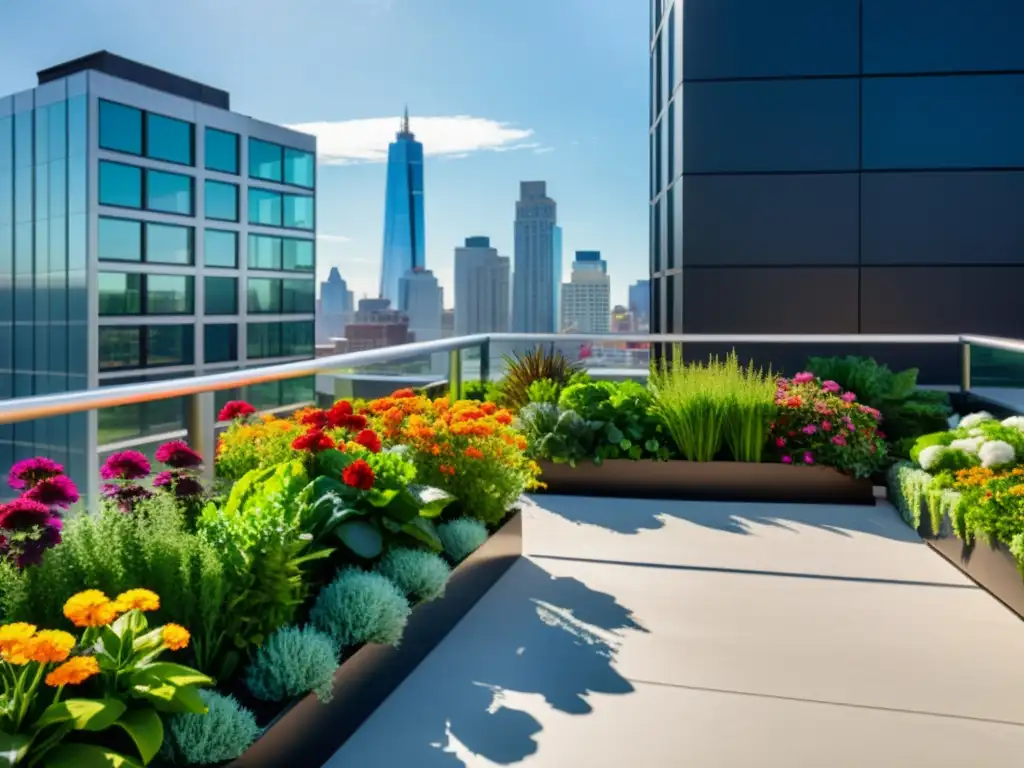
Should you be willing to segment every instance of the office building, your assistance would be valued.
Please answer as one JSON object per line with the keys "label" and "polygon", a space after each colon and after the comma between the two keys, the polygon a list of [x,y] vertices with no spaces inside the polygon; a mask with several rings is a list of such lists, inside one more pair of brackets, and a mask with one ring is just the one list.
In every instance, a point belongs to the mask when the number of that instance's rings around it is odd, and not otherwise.
{"label": "office building", "polygon": [[[416,269],[406,273],[399,282],[400,309],[408,318],[409,332],[414,342],[432,341],[442,338],[443,291],[432,271],[423,269]],[[447,369],[447,353],[436,353],[423,360],[429,360],[430,369],[434,372],[440,373]]]}
{"label": "office building", "polygon": [[546,181],[529,181],[520,183],[520,198],[516,203],[514,259],[512,328],[516,332],[529,333],[534,332],[549,333],[555,331],[558,323],[558,309],[561,262],[560,230],[556,227],[557,211],[556,202],[547,196]]}
{"label": "office building", "polygon": [[387,167],[385,213],[380,293],[380,297],[389,299],[394,306],[399,306],[399,280],[409,271],[425,267],[425,239],[423,196],[423,145],[417,141],[410,129],[408,110],[406,108],[396,140],[389,145]]}
{"label": "office building", "polygon": [[491,246],[489,238],[479,236],[466,238],[464,246],[455,248],[454,271],[455,334],[461,336],[482,333],[503,333],[509,331],[510,308],[510,261],[508,257],[498,255],[497,250]]}
{"label": "office building", "polygon": [[650,312],[650,300],[651,284],[650,280],[641,280],[629,287],[628,294],[628,308],[633,317],[634,328],[638,330],[642,327],[646,328],[649,324]]}
{"label": "office building", "polygon": [[[346,325],[343,347],[352,352],[410,343],[412,339],[409,329],[409,319],[405,314],[391,307],[389,299],[375,298],[367,298],[359,301],[353,322]],[[336,344],[342,340],[335,340]]]}
{"label": "office building", "polygon": [[[39,72],[37,87],[0,99],[0,399],[182,377],[314,355],[315,138],[229,111],[229,93],[101,51]],[[184,427],[183,400],[172,400],[0,427],[0,465],[43,453],[63,463],[84,488],[97,477],[97,447]],[[312,382],[257,387],[245,394],[264,407],[303,400],[298,391]],[[220,401],[240,393],[223,392]]]}
{"label": "office building", "polygon": [[320,283],[320,299],[317,304],[316,325],[316,337],[318,343],[326,343],[330,338],[339,336],[343,334],[345,325],[353,319],[354,309],[354,299],[353,292],[348,290],[346,281],[342,278],[339,271],[336,267],[332,267],[326,281]]}
{"label": "office building", "polygon": [[588,333],[610,333],[611,316],[610,299],[610,280],[606,272],[606,265],[597,251],[577,251],[569,282],[562,284],[562,307],[561,330],[565,332]]}
{"label": "office building", "polygon": [[[778,0],[769,4],[755,0],[654,0],[651,36],[651,223],[652,329],[701,333],[973,333],[1018,337],[1024,334],[1024,315],[1019,310],[1019,287],[1024,281],[1024,223],[1019,203],[1024,196],[1024,45],[1024,15],[1018,0]],[[948,379],[956,374],[954,349],[913,349],[905,356]]]}
{"label": "office building", "polygon": [[445,308],[442,313],[442,323],[441,327],[442,331],[442,338],[450,338],[455,336],[455,310],[452,308]]}

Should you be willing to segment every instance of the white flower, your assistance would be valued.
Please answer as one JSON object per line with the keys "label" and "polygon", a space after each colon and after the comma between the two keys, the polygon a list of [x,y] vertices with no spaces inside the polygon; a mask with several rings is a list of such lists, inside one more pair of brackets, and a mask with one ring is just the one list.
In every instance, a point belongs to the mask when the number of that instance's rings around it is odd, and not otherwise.
{"label": "white flower", "polygon": [[923,470],[927,470],[931,469],[946,450],[946,447],[941,445],[933,445],[925,448],[920,451],[918,461]]}
{"label": "white flower", "polygon": [[979,451],[979,455],[983,467],[990,468],[1006,465],[1013,462],[1016,457],[1014,447],[1004,441],[996,440],[991,440],[982,445]]}
{"label": "white flower", "polygon": [[977,426],[984,422],[993,420],[994,418],[991,414],[985,411],[981,411],[963,417],[960,421],[958,425],[960,428],[969,429]]}
{"label": "white flower", "polygon": [[984,435],[984,431],[980,428],[974,428],[969,430],[968,435],[971,437],[976,437]]}
{"label": "white flower", "polygon": [[969,437],[955,440],[950,443],[949,448],[956,450],[960,450],[972,455],[978,454],[980,447],[985,441],[985,437]]}
{"label": "white flower", "polygon": [[1015,415],[1005,419],[1001,422],[1003,426],[1016,429],[1020,431],[1024,431],[1024,416]]}

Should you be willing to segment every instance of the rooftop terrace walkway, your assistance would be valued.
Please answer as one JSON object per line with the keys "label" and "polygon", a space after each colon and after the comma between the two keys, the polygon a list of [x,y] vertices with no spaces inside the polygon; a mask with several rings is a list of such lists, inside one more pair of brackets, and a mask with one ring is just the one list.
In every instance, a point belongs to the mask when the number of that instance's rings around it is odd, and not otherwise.
{"label": "rooftop terrace walkway", "polygon": [[525,509],[525,548],[530,556],[518,562],[329,763],[330,768],[447,768],[507,765],[551,768],[658,767],[949,766],[1010,764],[1024,749],[1024,623],[926,547],[886,503],[875,508],[606,500],[540,496]]}

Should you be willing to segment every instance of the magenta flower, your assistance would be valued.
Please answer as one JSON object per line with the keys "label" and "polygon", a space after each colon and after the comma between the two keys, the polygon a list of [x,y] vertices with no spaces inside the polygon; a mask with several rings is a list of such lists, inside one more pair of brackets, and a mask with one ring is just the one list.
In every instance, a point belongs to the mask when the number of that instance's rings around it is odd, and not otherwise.
{"label": "magenta flower", "polygon": [[856,393],[848,391],[842,394],[841,397],[842,400],[848,403],[854,402],[857,398]]}
{"label": "magenta flower", "polygon": [[836,382],[832,380],[827,380],[823,382],[821,386],[824,391],[832,393],[841,391],[841,386]]}
{"label": "magenta flower", "polygon": [[803,455],[803,459],[804,463],[809,465],[814,464],[814,458],[813,453],[809,452],[805,452]]}
{"label": "magenta flower", "polygon": [[33,487],[37,483],[44,479],[64,474],[64,466],[46,457],[37,457],[29,459],[25,459],[14,464],[9,473],[8,482],[11,488],[17,490]]}
{"label": "magenta flower", "polygon": [[181,499],[188,499],[203,495],[204,490],[202,485],[196,478],[185,472],[165,471],[158,474],[154,479],[153,486],[169,491],[173,490],[175,496]]}
{"label": "magenta flower", "polygon": [[243,418],[256,412],[256,409],[250,404],[244,401],[238,400],[234,400],[226,403],[218,415],[218,421],[230,421],[239,418]]}
{"label": "magenta flower", "polygon": [[777,390],[784,391],[788,389],[789,383],[788,379],[782,378],[778,378],[776,384]]}
{"label": "magenta flower", "polygon": [[797,384],[801,384],[808,383],[813,381],[815,377],[813,373],[809,372],[800,372],[793,377],[793,382]]}
{"label": "magenta flower", "polygon": [[828,420],[824,420],[821,424],[822,429],[827,432],[827,431],[831,431],[832,427],[832,423]]}
{"label": "magenta flower", "polygon": [[171,485],[173,481],[173,474],[169,471],[162,471],[155,476],[153,480],[153,486],[157,488],[163,488]]}
{"label": "magenta flower", "polygon": [[54,517],[48,507],[41,503],[32,499],[20,498],[4,504],[0,504],[0,528],[12,531],[28,530],[34,526],[45,526],[50,519]]}
{"label": "magenta flower", "polygon": [[817,426],[813,424],[808,424],[801,429],[802,432],[809,435],[815,434],[817,431]]}
{"label": "magenta flower", "polygon": [[104,485],[102,491],[104,495],[117,503],[121,511],[127,514],[133,511],[137,502],[152,497],[152,493],[143,487],[132,483],[120,484],[111,483]]}
{"label": "magenta flower", "polygon": [[66,509],[79,500],[79,492],[73,481],[65,475],[57,475],[41,480],[24,494],[24,498],[38,502],[50,508],[58,507]]}
{"label": "magenta flower", "polygon": [[791,464],[792,462],[792,457],[788,455],[785,455],[781,457],[781,462],[785,464]]}
{"label": "magenta flower", "polygon": [[100,471],[102,479],[109,480],[129,480],[142,478],[148,476],[151,470],[151,466],[147,457],[141,452],[130,450],[113,453],[106,461]]}
{"label": "magenta flower", "polygon": [[202,464],[202,458],[191,448],[184,441],[174,440],[160,446],[157,450],[155,456],[156,460],[166,465],[176,468],[190,468],[197,467]]}
{"label": "magenta flower", "polygon": [[846,446],[847,442],[845,437],[841,435],[837,435],[831,438],[832,443],[839,446]]}
{"label": "magenta flower", "polygon": [[859,410],[864,413],[876,420],[880,420],[882,414],[878,410],[869,406],[864,405],[860,405]]}
{"label": "magenta flower", "polygon": [[786,439],[782,437],[778,437],[777,439],[776,437],[776,446],[781,448],[785,446],[786,444]]}

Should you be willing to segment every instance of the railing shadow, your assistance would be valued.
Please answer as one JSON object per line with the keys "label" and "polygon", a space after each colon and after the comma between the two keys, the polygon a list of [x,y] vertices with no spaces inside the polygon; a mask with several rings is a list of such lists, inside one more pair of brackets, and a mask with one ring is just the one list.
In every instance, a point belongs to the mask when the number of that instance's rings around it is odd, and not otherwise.
{"label": "railing shadow", "polygon": [[419,768],[458,768],[466,764],[460,755],[476,754],[500,765],[512,765],[539,751],[536,737],[544,727],[534,714],[519,708],[522,698],[539,696],[543,701],[529,704],[534,713],[546,706],[565,714],[586,715],[592,710],[590,694],[630,694],[634,687],[611,666],[623,631],[647,632],[612,595],[594,590],[572,577],[554,577],[535,563],[522,558],[391,698],[326,765],[334,768],[355,764],[365,768],[412,766]]}

